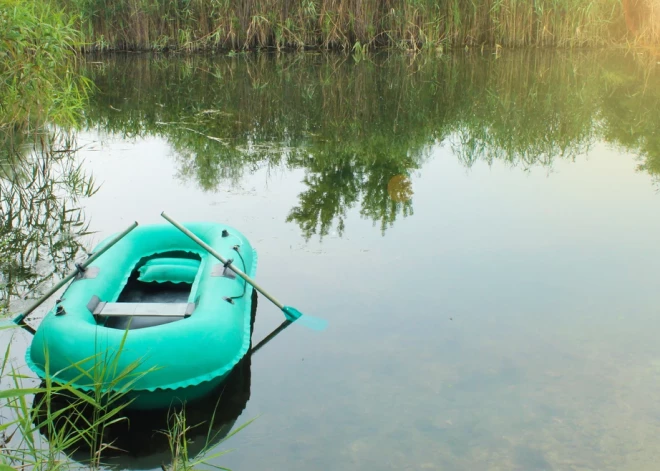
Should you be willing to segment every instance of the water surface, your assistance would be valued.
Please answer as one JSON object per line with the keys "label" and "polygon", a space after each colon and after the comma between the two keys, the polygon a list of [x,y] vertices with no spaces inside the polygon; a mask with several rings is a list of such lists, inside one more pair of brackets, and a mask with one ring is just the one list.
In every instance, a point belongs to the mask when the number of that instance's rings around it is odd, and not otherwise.
{"label": "water surface", "polygon": [[[85,70],[98,88],[87,111],[76,159],[102,186],[93,196],[77,200],[92,233],[83,238],[86,247],[137,220],[142,224],[165,222],[158,216],[163,209],[179,221],[216,220],[234,225],[251,239],[259,252],[258,281],[284,301],[330,322],[322,334],[292,325],[250,358],[249,400],[233,426],[258,418],[220,447],[235,449],[214,463],[234,469],[517,469],[521,470],[652,469],[658,452],[660,364],[656,338],[659,331],[660,201],[658,178],[660,174],[660,72],[652,59],[635,53],[506,53],[499,55],[410,56],[380,55],[366,59],[322,54],[224,57],[102,56],[89,61]],[[253,340],[257,342],[283,321],[282,314],[261,296]],[[163,454],[120,460],[121,468],[156,469]]]}

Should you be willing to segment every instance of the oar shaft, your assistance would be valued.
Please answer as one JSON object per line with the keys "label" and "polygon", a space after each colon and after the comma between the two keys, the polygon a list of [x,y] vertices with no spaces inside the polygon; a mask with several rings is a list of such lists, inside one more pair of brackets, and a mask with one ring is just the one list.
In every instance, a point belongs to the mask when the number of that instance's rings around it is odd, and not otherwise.
{"label": "oar shaft", "polygon": [[286,319],[283,323],[274,330],[260,342],[250,350],[251,355],[252,354],[256,353],[259,349],[263,347],[269,342],[276,336],[294,322]]}
{"label": "oar shaft", "polygon": [[[14,319],[15,324],[21,323],[25,318],[29,314],[78,274],[78,270],[77,269],[68,274],[68,275],[55,285],[45,294]],[[101,255],[104,253],[130,232],[138,226],[138,222],[133,222],[129,227],[119,234],[97,252],[93,254],[80,265],[84,268],[88,266]]]}
{"label": "oar shaft", "polygon": [[[226,265],[227,261],[223,257],[207,244],[200,239],[192,232],[177,222],[172,219],[163,211],[160,215],[167,220],[203,248],[212,255]],[[280,309],[284,308],[283,304],[273,297],[262,288],[250,277],[232,264],[228,264],[229,268],[250,284],[273,303]]]}

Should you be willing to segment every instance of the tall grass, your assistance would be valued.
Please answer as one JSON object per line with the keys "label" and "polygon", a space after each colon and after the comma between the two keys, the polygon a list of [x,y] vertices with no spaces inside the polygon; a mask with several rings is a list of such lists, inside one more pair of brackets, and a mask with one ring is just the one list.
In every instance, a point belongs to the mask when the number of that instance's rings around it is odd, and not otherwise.
{"label": "tall grass", "polygon": [[660,33],[660,0],[622,0],[624,16],[627,28],[633,35],[636,41],[645,45],[653,47],[657,50]]}
{"label": "tall grass", "polygon": [[65,14],[64,9],[55,7],[49,2],[34,0],[0,0],[0,87],[0,132],[9,133],[38,128],[47,122],[65,126],[74,125],[82,110],[87,89],[87,83],[72,67],[77,57],[74,48],[79,45],[81,36],[75,26],[74,16]]}
{"label": "tall grass", "polygon": [[628,10],[639,16],[633,32],[620,0],[298,0],[247,0],[238,2],[229,0],[118,0],[110,2],[102,0],[59,0],[68,10],[81,13],[81,27],[89,49],[198,49],[307,48],[358,50],[380,46],[400,47],[405,49],[440,48],[447,46],[571,46],[601,45],[629,41],[641,29],[648,30],[649,37],[657,42],[660,37],[657,17],[635,13],[640,9],[658,10],[658,0],[628,0]]}

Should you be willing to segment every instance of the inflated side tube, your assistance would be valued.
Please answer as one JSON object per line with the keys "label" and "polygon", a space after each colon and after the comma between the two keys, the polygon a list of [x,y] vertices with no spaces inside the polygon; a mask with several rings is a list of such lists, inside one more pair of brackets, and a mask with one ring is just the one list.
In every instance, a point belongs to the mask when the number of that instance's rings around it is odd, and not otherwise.
{"label": "inflated side tube", "polygon": [[[205,385],[209,388],[227,375],[248,350],[250,342],[250,314],[253,288],[239,277],[227,276],[222,264],[173,226],[167,225],[139,226],[94,262],[83,275],[74,280],[42,321],[26,354],[28,366],[44,379],[47,373],[59,382],[72,382],[75,387],[88,391],[96,388],[118,390],[129,387],[133,393],[159,392],[160,399],[167,400],[171,394],[180,397],[182,389]],[[138,273],[142,281],[192,283],[187,302],[192,306],[191,314],[173,322],[135,330],[123,330],[106,326],[104,316],[93,314],[101,303],[116,303],[130,277]],[[210,223],[189,223],[184,226],[226,258],[230,258],[251,277],[256,274],[257,253],[243,234],[228,225]],[[171,253],[189,254],[189,260],[171,260]],[[140,407],[160,406],[145,400]]]}

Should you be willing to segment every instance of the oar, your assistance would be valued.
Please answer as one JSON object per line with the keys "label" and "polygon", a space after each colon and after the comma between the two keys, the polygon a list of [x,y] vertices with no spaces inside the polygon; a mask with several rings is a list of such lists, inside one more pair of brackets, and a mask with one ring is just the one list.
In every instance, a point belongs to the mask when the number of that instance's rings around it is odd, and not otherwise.
{"label": "oar", "polygon": [[306,320],[304,323],[309,327],[315,330],[323,330],[328,322],[324,320],[305,315],[294,307],[284,305],[267,292],[250,277],[232,264],[227,262],[223,257],[212,248],[201,240],[197,236],[170,217],[164,211],[160,215],[167,220],[208,252],[227,266],[262,294],[280,309],[284,314],[286,319],[290,321]]}
{"label": "oar", "polygon": [[76,264],[77,268],[55,285],[48,292],[35,302],[22,313],[16,316],[12,321],[26,330],[33,334],[36,333],[34,329],[25,323],[25,318],[47,299],[88,266],[101,255],[109,249],[136,227],[139,225],[136,221],[128,227],[128,228],[111,240],[103,247],[91,256],[81,264]]}
{"label": "oar", "polygon": [[255,353],[269,342],[276,336],[284,330],[294,322],[288,319],[284,321],[275,329],[250,350],[250,355]]}

